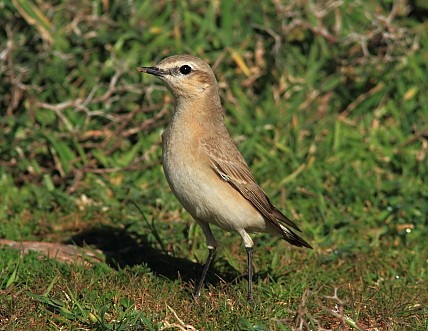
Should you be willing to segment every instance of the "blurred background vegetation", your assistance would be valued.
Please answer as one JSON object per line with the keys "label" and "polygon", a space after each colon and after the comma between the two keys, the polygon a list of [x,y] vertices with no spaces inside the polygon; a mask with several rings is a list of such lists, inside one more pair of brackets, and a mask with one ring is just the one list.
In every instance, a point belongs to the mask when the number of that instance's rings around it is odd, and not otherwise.
{"label": "blurred background vegetation", "polygon": [[[0,329],[44,329],[48,326],[110,329],[157,329],[184,321],[196,329],[296,329],[343,328],[380,330],[427,329],[426,306],[428,211],[428,5],[423,1],[277,1],[166,1],[74,1],[14,0],[0,2],[0,234],[2,242],[25,241],[86,245],[102,250],[101,263],[90,268],[63,264],[31,254],[24,257],[9,248],[0,249]],[[204,303],[195,306],[188,292],[206,255],[204,236],[170,193],[160,166],[160,135],[168,122],[174,100],[157,80],[141,76],[134,68],[152,64],[167,56],[184,53],[200,56],[213,66],[227,113],[226,123],[259,182],[277,206],[298,223],[315,248],[313,252],[294,249],[269,236],[257,235],[256,259],[258,300],[252,310],[245,304],[245,283],[239,278],[245,267],[242,244],[236,235],[215,231],[222,246]],[[85,288],[85,297],[76,297]]]}

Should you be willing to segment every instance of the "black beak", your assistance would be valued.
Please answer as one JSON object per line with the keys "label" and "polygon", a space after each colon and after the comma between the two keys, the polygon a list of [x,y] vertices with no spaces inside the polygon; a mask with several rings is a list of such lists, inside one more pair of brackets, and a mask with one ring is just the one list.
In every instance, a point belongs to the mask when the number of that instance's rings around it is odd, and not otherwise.
{"label": "black beak", "polygon": [[166,72],[163,70],[156,67],[139,67],[138,66],[137,71],[144,73],[147,73],[153,75],[161,77],[165,76]]}

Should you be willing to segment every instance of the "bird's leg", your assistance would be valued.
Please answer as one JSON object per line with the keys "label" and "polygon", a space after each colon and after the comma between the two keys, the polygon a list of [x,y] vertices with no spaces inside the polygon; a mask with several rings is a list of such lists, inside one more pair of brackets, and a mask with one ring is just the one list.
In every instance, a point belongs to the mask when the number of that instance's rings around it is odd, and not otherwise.
{"label": "bird's leg", "polygon": [[206,261],[202,274],[199,281],[195,287],[194,294],[195,298],[199,298],[201,289],[204,283],[205,278],[208,270],[214,258],[216,251],[216,247],[209,247],[209,254]]}
{"label": "bird's leg", "polygon": [[252,258],[253,249],[252,248],[254,245],[253,241],[246,231],[242,229],[238,231],[239,233],[243,239],[245,247],[247,254],[248,279],[248,295],[247,297],[249,303],[253,300],[252,291],[252,279],[253,275]]}
{"label": "bird's leg", "polygon": [[252,247],[246,247],[247,256],[248,270],[248,294],[247,298],[248,302],[252,302],[253,298],[252,293],[252,278],[253,274],[252,261],[252,255],[253,251]]}
{"label": "bird's leg", "polygon": [[209,224],[203,221],[196,219],[196,220],[201,227],[203,231],[206,238],[206,241],[209,252],[203,271],[201,277],[199,281],[195,287],[194,294],[194,296],[196,299],[200,297],[200,292],[202,287],[204,283],[205,278],[209,268],[215,256],[217,244],[215,239],[209,226]]}

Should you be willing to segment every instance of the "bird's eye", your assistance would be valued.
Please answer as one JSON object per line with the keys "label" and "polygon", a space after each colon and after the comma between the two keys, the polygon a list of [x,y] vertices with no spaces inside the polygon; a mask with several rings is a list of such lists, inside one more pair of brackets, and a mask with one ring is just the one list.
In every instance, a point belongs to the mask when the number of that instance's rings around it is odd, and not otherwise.
{"label": "bird's eye", "polygon": [[192,70],[192,68],[188,65],[184,65],[179,68],[180,73],[183,73],[181,74],[185,75],[189,74]]}

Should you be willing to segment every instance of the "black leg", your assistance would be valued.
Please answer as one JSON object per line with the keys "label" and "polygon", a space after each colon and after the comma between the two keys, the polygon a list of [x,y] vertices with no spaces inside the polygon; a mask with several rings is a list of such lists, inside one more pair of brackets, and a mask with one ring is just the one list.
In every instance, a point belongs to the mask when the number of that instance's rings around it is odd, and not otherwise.
{"label": "black leg", "polygon": [[205,278],[208,270],[214,258],[216,252],[216,248],[215,247],[213,248],[209,248],[209,254],[204,267],[201,277],[197,285],[196,287],[195,285],[194,295],[196,299],[200,297],[200,292],[202,287],[204,283]]}
{"label": "black leg", "polygon": [[246,247],[247,254],[248,272],[248,296],[247,298],[248,302],[252,302],[253,298],[252,293],[252,278],[253,274],[252,265],[252,251],[253,253],[252,247]]}

